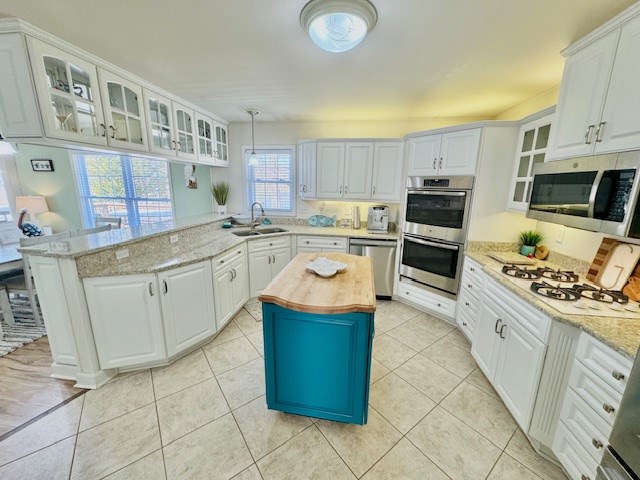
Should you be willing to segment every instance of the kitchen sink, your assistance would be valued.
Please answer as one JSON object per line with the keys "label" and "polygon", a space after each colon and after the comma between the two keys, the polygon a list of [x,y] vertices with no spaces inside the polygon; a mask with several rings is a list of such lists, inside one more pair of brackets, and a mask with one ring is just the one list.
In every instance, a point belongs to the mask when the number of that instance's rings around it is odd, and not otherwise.
{"label": "kitchen sink", "polygon": [[267,228],[251,230],[233,231],[232,233],[237,236],[245,237],[250,236],[256,236],[276,233],[287,232],[288,230],[282,228],[276,227],[270,227],[272,228]]}

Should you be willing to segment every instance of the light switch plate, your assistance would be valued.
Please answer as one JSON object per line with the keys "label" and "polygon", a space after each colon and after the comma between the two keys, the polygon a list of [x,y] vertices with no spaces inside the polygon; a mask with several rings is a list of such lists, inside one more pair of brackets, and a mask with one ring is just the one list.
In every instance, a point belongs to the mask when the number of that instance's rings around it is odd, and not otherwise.
{"label": "light switch plate", "polygon": [[171,235],[169,238],[171,244],[174,244],[178,242],[179,240],[179,236],[177,235]]}
{"label": "light switch plate", "polygon": [[118,260],[122,260],[128,257],[129,257],[129,251],[126,247],[125,249],[117,250],[116,253],[116,259]]}

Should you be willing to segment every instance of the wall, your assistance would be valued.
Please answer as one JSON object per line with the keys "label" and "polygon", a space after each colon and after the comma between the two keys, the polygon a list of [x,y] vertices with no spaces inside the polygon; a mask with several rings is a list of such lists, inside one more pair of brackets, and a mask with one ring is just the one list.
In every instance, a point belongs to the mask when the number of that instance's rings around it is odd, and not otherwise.
{"label": "wall", "polygon": [[[16,162],[21,189],[24,194],[46,196],[51,213],[43,214],[39,220],[41,224],[50,224],[54,232],[56,232],[83,227],[72,166],[68,149],[21,144],[17,146]],[[214,171],[222,169],[202,166],[197,166],[195,174],[198,180],[198,189],[186,189],[184,177],[184,164],[174,164],[170,165],[170,170],[175,209],[175,214],[178,219],[214,211],[210,190],[212,178],[216,176]],[[30,160],[35,158],[49,158],[53,160],[54,172],[32,172]]]}

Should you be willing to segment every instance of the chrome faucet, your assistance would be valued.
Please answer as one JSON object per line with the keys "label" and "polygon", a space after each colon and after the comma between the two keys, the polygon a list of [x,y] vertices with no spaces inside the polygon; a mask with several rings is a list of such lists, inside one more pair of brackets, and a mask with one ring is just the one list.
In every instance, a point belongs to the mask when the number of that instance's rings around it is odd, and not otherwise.
{"label": "chrome faucet", "polygon": [[[254,202],[251,207],[251,227],[250,225],[251,230],[255,229],[256,225],[256,221],[260,216],[264,216],[265,214],[263,207],[259,202]],[[260,215],[256,218],[254,214],[254,207],[259,204],[261,212]]]}

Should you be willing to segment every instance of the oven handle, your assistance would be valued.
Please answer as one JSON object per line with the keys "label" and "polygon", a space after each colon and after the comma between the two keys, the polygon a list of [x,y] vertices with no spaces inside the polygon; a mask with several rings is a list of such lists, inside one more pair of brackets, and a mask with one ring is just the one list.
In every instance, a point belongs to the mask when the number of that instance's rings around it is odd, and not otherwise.
{"label": "oven handle", "polygon": [[432,242],[424,240],[411,236],[406,236],[405,234],[405,239],[409,241],[417,243],[422,245],[429,246],[446,249],[456,251],[460,250],[460,247],[455,245],[451,245],[440,243]]}
{"label": "oven handle", "polygon": [[408,194],[426,195],[435,196],[449,196],[462,197],[468,195],[469,192],[465,191],[456,191],[452,192],[446,191],[437,191],[431,190],[427,191],[423,190],[412,190],[408,190]]}
{"label": "oven handle", "polygon": [[604,174],[604,170],[599,170],[594,180],[589,196],[588,211],[588,215],[587,213],[588,218],[594,218],[595,206],[595,202],[598,190],[599,190],[602,179]]}

